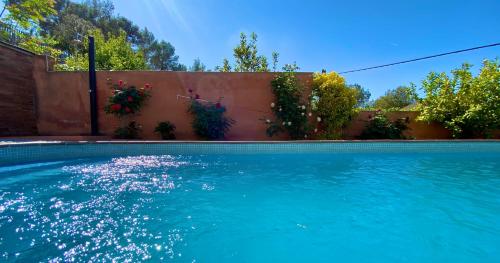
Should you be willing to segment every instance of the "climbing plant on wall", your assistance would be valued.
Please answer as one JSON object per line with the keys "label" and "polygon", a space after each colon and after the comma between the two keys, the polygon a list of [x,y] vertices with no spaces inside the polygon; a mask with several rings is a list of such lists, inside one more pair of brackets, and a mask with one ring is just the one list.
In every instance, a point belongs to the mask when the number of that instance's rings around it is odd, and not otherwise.
{"label": "climbing plant on wall", "polygon": [[[151,90],[152,88],[150,84],[145,84],[144,87],[138,88],[134,85],[129,86],[121,80],[117,83],[112,85],[112,94],[108,99],[108,101],[104,108],[105,112],[116,116],[123,122],[126,122],[125,117],[132,116],[140,111],[140,110],[144,105],[146,101],[151,95]],[[140,126],[134,120],[125,125],[122,123],[120,128],[115,131],[115,137],[122,139],[134,139],[138,137]],[[132,130],[134,132],[127,132]]]}
{"label": "climbing plant on wall", "polygon": [[298,79],[295,72],[299,69],[294,63],[293,65],[287,65],[283,68],[283,72],[278,73],[274,79],[271,82],[272,91],[276,101],[271,103],[271,107],[276,119],[272,121],[269,119],[265,120],[268,124],[267,132],[268,136],[273,136],[281,132],[287,132],[291,139],[303,139],[307,138],[310,131],[310,126],[308,122],[308,117],[312,116],[307,99],[304,99],[304,88]]}

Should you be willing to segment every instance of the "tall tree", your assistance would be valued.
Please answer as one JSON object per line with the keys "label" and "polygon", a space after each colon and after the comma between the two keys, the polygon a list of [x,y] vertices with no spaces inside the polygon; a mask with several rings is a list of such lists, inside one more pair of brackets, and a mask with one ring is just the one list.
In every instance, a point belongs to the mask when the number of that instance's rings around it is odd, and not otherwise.
{"label": "tall tree", "polygon": [[388,90],[385,94],[377,99],[374,103],[374,107],[380,109],[394,110],[398,110],[406,107],[411,105],[415,105],[418,101],[418,96],[416,92],[416,88],[414,84],[409,85],[411,86],[401,86],[397,88],[392,90]]}
{"label": "tall tree", "polygon": [[[147,68],[142,52],[134,50],[131,45],[127,40],[125,31],[123,31],[117,36],[109,35],[107,39],[104,36],[100,30],[96,29],[91,32],[95,39],[95,55],[96,69],[101,70],[143,70]],[[66,70],[88,70],[88,55],[86,51],[82,54],[76,54],[78,55],[68,57],[65,64],[59,65],[59,69]],[[84,43],[85,49],[88,49],[88,41],[85,39]]]}
{"label": "tall tree", "polygon": [[196,58],[193,63],[189,70],[195,72],[202,72],[206,71],[206,67],[201,61],[199,58]]}
{"label": "tall tree", "polygon": [[112,2],[108,0],[88,0],[81,2],[74,2],[67,0],[57,0],[55,7],[57,13],[48,17],[47,21],[42,23],[42,33],[47,36],[51,36],[58,42],[57,47],[61,49],[66,56],[81,56],[84,49],[82,38],[91,30],[98,29],[101,31],[105,39],[119,36],[121,32],[125,32],[126,39],[131,45],[134,50],[140,50],[143,54],[145,61],[150,69],[161,70],[186,70],[186,67],[178,62],[178,56],[175,55],[175,48],[169,43],[165,41],[158,41],[153,34],[147,28],[141,29],[131,21],[124,17],[114,15],[114,7]]}
{"label": "tall tree", "polygon": [[183,65],[178,62],[178,57],[175,53],[175,49],[170,43],[163,41],[159,41],[161,42],[156,42],[152,44],[151,49],[150,59],[149,63],[153,69],[164,70],[181,71],[185,71],[188,69]]}
{"label": "tall tree", "polygon": [[362,87],[361,85],[357,84],[352,84],[354,85],[349,85],[349,87],[355,90],[356,90],[357,96],[356,95],[357,101],[356,107],[358,108],[361,108],[366,107],[370,99],[371,95],[370,91]]}
{"label": "tall tree", "polygon": [[41,21],[42,21],[48,16],[55,13],[54,7],[55,1],[53,0],[3,0],[4,5],[0,13],[0,18],[3,22],[21,27],[23,30],[27,30],[33,27],[37,27]]}
{"label": "tall tree", "polygon": [[[233,70],[236,72],[269,72],[269,66],[268,61],[266,57],[258,54],[257,41],[257,34],[253,33],[250,34],[250,40],[245,33],[240,33],[240,42],[233,50],[233,54],[235,61],[234,66],[230,66],[228,59],[224,59],[222,66],[215,67],[217,71],[227,72]],[[278,55],[276,52],[273,52],[273,68],[276,68]]]}

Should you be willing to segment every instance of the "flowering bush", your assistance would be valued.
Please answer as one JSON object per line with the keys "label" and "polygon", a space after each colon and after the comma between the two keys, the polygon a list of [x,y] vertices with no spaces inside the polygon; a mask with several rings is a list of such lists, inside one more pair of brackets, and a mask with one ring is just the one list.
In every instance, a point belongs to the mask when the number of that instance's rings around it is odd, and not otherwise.
{"label": "flowering bush", "polygon": [[291,139],[302,139],[307,138],[310,128],[308,121],[308,117],[312,117],[312,113],[308,109],[308,103],[303,100],[303,87],[300,83],[295,74],[295,71],[299,68],[294,65],[288,65],[283,68],[285,72],[278,73],[271,83],[272,89],[275,96],[276,102],[271,103],[271,107],[277,119],[275,121],[267,120],[265,121],[269,124],[267,131],[268,136],[273,136],[278,133],[286,131],[290,135]]}
{"label": "flowering bush", "polygon": [[337,139],[341,137],[343,128],[348,124],[355,112],[355,106],[357,103],[357,99],[358,93],[356,89],[348,87],[345,82],[344,78],[335,72],[329,73],[319,73],[314,75],[313,82],[313,88],[312,103],[313,107],[317,112],[319,118],[317,122],[321,122],[322,136],[325,139]]}
{"label": "flowering bush", "polygon": [[145,84],[143,88],[137,88],[134,86],[126,86],[121,79],[118,83],[112,86],[113,90],[113,94],[109,98],[108,102],[104,108],[106,113],[121,117],[139,112],[139,111],[144,104],[147,98],[151,97],[150,93],[151,87],[149,84]]}
{"label": "flowering bush", "polygon": [[192,99],[191,104],[188,111],[195,116],[192,124],[195,134],[201,138],[211,140],[224,139],[227,133],[232,125],[235,121],[225,116],[226,108],[219,103],[221,102],[213,103],[209,102],[203,105],[200,101],[198,101],[200,95],[196,95],[196,99]]}

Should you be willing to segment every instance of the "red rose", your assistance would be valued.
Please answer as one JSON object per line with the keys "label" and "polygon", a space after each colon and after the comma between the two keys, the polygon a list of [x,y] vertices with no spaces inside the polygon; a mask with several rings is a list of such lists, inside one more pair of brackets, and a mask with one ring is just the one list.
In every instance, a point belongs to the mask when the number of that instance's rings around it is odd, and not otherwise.
{"label": "red rose", "polygon": [[221,108],[221,103],[219,102],[217,102],[215,106],[216,106],[217,109]]}
{"label": "red rose", "polygon": [[132,110],[128,107],[125,107],[125,112],[130,113],[131,111]]}
{"label": "red rose", "polygon": [[121,80],[119,80],[119,86],[122,87],[123,85],[123,81]]}
{"label": "red rose", "polygon": [[111,107],[112,110],[115,111],[119,111],[121,109],[121,105],[119,104],[113,104]]}
{"label": "red rose", "polygon": [[145,86],[145,88],[151,88],[150,84],[148,83],[146,83]]}
{"label": "red rose", "polygon": [[128,96],[128,99],[127,97],[128,102],[132,102],[133,101],[133,97],[132,96]]}
{"label": "red rose", "polygon": [[200,95],[198,94],[196,94],[195,97],[195,99],[200,99]]}

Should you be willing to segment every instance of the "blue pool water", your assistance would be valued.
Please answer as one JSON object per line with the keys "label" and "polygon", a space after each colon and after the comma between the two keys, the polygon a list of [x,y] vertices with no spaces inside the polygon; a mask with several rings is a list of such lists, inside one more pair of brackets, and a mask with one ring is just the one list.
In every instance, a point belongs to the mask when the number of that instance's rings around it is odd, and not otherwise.
{"label": "blue pool water", "polygon": [[0,261],[15,262],[115,261],[186,262],[498,262],[500,255],[500,153],[494,152],[431,153],[409,152],[251,154],[153,155],[71,159],[0,167]]}

